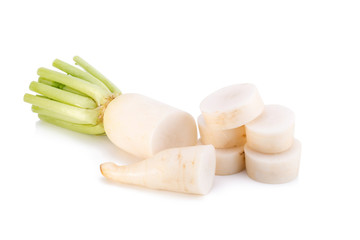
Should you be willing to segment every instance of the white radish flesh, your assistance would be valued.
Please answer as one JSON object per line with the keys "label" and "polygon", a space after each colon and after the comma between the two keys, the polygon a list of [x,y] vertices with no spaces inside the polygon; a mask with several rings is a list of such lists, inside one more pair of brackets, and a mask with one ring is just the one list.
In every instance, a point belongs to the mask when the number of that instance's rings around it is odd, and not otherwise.
{"label": "white radish flesh", "polygon": [[139,94],[132,94],[130,93],[121,95],[109,103],[105,111],[103,120],[105,132],[109,138],[115,145],[132,154],[141,158],[147,158],[152,156],[162,150],[170,148],[196,145],[197,139],[197,130],[194,118],[189,114],[165,104]]}
{"label": "white radish flesh", "polygon": [[266,153],[279,153],[285,151],[291,147],[293,143],[293,141],[295,118],[294,113],[289,109],[283,106],[277,105],[266,105],[263,112],[259,117],[247,124],[245,126],[247,138],[247,145],[252,149],[259,152]]}
{"label": "white radish flesh", "polygon": [[130,165],[118,166],[112,163],[105,163],[100,166],[102,174],[107,178],[122,183],[131,184],[143,186],[148,188],[165,190],[196,194],[207,194],[210,190],[213,184],[215,173],[215,166],[216,162],[215,155],[215,148],[211,145],[205,145],[201,146],[194,146],[188,147],[167,149],[158,153],[153,157]]}
{"label": "white radish flesh", "polygon": [[[244,148],[245,147],[242,146],[238,147],[223,149],[215,149],[216,155],[216,167],[215,174],[218,175],[229,175],[241,172],[245,169],[245,163]],[[202,145],[202,139],[198,141],[198,145]]]}
{"label": "white radish flesh", "polygon": [[246,170],[249,177],[256,181],[264,183],[285,183],[290,181],[296,178],[298,174],[300,160],[301,150],[301,144],[298,140],[294,140],[292,147],[286,151],[281,153],[271,154],[266,154],[257,152],[248,147],[246,143],[244,150],[245,150],[245,156]]}
{"label": "white radish flesh", "polygon": [[215,129],[208,126],[206,124],[202,115],[201,114],[198,118],[198,124],[201,140],[203,144],[211,144],[216,148],[231,148],[235,147],[242,146],[246,143],[245,128],[245,126],[238,127],[238,128],[222,130],[220,129]]}
{"label": "white radish flesh", "polygon": [[215,170],[216,175],[229,175],[241,172],[245,169],[245,164],[244,147],[242,146],[240,147],[231,148],[225,149],[216,149],[216,172]]}
{"label": "white radish flesh", "polygon": [[226,87],[216,91],[205,98],[200,105],[200,109],[207,125],[212,128],[219,129],[231,129],[239,127],[253,120],[260,115],[263,110],[264,105],[262,100],[256,87],[252,84],[239,84]]}

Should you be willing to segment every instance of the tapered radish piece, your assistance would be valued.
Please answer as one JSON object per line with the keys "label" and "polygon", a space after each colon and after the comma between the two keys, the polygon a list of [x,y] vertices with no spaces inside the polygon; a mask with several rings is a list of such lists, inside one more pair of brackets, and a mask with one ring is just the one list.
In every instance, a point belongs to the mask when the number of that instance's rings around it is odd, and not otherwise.
{"label": "tapered radish piece", "polygon": [[213,184],[215,173],[215,148],[211,145],[205,145],[201,146],[194,146],[188,147],[167,149],[158,153],[154,156],[150,158],[130,165],[118,166],[112,163],[105,163],[100,166],[102,174],[107,178],[122,183],[131,184],[143,186],[149,188],[173,191],[196,194],[207,194],[210,190]]}
{"label": "tapered radish piece", "polygon": [[291,147],[293,143],[294,135],[295,114],[289,109],[283,106],[279,105],[266,105],[263,112],[259,117],[247,124],[245,126],[247,138],[247,146],[256,151],[264,153],[279,153],[285,151]]}
{"label": "tapered radish piece", "polygon": [[[216,155],[216,167],[215,174],[218,175],[229,175],[241,172],[245,169],[245,165],[244,146],[240,146],[240,147],[229,148],[225,149],[215,149]],[[203,145],[202,140],[198,139],[198,145]]]}
{"label": "tapered radish piece", "polygon": [[194,118],[189,114],[165,104],[139,94],[128,93],[119,96],[109,103],[105,111],[103,120],[105,132],[109,138],[115,145],[132,154],[141,158],[147,158],[152,156],[162,150],[170,148],[196,145],[197,139],[197,130]]}
{"label": "tapered radish piece", "polygon": [[253,120],[260,115],[263,110],[264,105],[257,89],[253,84],[245,83],[247,84],[239,84],[226,87],[216,91],[205,98],[200,105],[200,109],[207,125],[212,128],[219,129],[231,129],[239,127]]}
{"label": "tapered radish piece", "polygon": [[298,174],[300,160],[301,150],[301,143],[295,139],[293,144],[291,148],[286,151],[281,153],[269,154],[260,153],[253,150],[246,144],[244,148],[245,152],[245,157],[246,169],[248,176],[256,181],[266,183],[285,183],[290,181],[296,178]]}
{"label": "tapered radish piece", "polygon": [[202,115],[201,114],[198,118],[198,124],[201,140],[203,144],[211,144],[216,148],[231,148],[235,147],[242,146],[246,143],[245,128],[244,126],[232,129],[228,129],[224,130],[211,128],[212,127],[207,126]]}

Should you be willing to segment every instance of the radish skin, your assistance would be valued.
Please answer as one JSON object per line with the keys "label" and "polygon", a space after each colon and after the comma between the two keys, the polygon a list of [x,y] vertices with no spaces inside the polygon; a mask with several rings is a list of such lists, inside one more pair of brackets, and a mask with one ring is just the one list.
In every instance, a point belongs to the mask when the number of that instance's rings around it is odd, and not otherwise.
{"label": "radish skin", "polygon": [[301,151],[301,143],[295,139],[293,144],[291,148],[286,151],[281,153],[269,154],[260,153],[253,150],[246,144],[244,148],[245,152],[245,156],[246,170],[249,177],[256,181],[264,183],[285,183],[291,181],[297,177],[299,168]]}
{"label": "radish skin", "polygon": [[206,97],[200,104],[200,109],[207,125],[212,128],[217,129],[231,129],[239,127],[253,120],[263,112],[264,105],[257,88],[252,84],[247,83],[245,84],[239,84],[226,87],[218,90]]}
{"label": "radish skin", "polygon": [[139,94],[127,93],[119,96],[110,102],[105,110],[103,122],[105,131],[110,140],[117,146],[130,153],[141,158],[148,158],[160,151],[169,148],[191,146],[196,145],[197,139],[197,128],[194,118],[189,114],[165,104]]}
{"label": "radish skin", "polygon": [[231,129],[222,130],[212,128],[206,125],[206,124],[202,115],[201,114],[198,118],[198,126],[202,143],[205,144],[212,144],[214,147],[218,149],[223,148],[230,148],[242,146],[246,143],[245,126],[241,126],[237,128]]}
{"label": "radish skin", "polygon": [[293,112],[289,109],[283,106],[279,105],[266,105],[262,114],[257,118],[253,121],[245,125],[246,132],[247,138],[247,145],[252,149],[259,152],[266,153],[279,153],[288,150],[292,146],[294,137],[295,116]]}
{"label": "radish skin", "polygon": [[158,153],[154,156],[145,160],[130,165],[118,166],[112,163],[103,163],[100,167],[102,174],[107,178],[117,182],[142,186],[148,188],[195,194],[207,194],[210,190],[213,184],[215,173],[215,148],[211,145],[205,145],[201,146],[194,146],[188,147],[167,149]]}

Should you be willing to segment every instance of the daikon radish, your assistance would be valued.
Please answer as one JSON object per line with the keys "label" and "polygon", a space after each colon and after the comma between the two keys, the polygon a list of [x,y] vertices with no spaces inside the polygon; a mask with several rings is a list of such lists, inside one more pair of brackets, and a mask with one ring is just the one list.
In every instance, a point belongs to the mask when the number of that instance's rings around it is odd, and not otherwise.
{"label": "daikon radish", "polygon": [[223,149],[216,149],[216,172],[215,170],[216,175],[229,175],[241,172],[245,169],[245,163],[244,148],[245,147],[242,146],[238,147]]}
{"label": "daikon radish", "polygon": [[246,169],[248,176],[256,181],[267,183],[285,183],[290,181],[296,178],[298,174],[300,160],[301,150],[301,143],[295,139],[293,144],[290,149],[286,151],[281,153],[269,154],[260,153],[253,150],[246,144],[244,148],[245,152],[245,157]]}
{"label": "daikon radish", "polygon": [[[242,146],[238,147],[223,149],[215,149],[216,155],[216,167],[215,174],[218,175],[229,175],[237,173],[243,171],[245,168],[245,166],[244,147]],[[198,139],[198,145],[203,145],[202,140]]]}
{"label": "daikon radish", "polygon": [[245,126],[247,138],[247,146],[256,151],[264,153],[279,153],[285,151],[291,147],[293,143],[294,136],[294,132],[295,118],[294,113],[289,109],[283,106],[277,105],[266,105],[262,114],[254,120],[247,124]]}
{"label": "daikon radish", "polygon": [[239,127],[253,120],[260,115],[263,110],[264,106],[263,102],[256,87],[252,84],[247,83],[245,84],[239,84],[226,87],[216,91],[205,98],[200,105],[200,109],[207,125],[212,128],[217,129],[231,129]]}
{"label": "daikon radish", "polygon": [[55,125],[75,131],[88,134],[99,135],[106,133],[111,141],[117,146],[130,153],[141,158],[148,158],[157,152],[167,148],[188,146],[195,145],[197,140],[197,130],[194,118],[189,114],[139,94],[121,94],[120,90],[102,74],[89,64],[79,57],[74,57],[74,61],[85,70],[80,69],[57,59],[53,62],[53,66],[63,71],[64,73],[44,68],[38,68],[39,81],[30,83],[30,89],[40,95],[25,94],[24,101],[33,105],[32,110],[39,115],[40,119]]}
{"label": "daikon radish", "polygon": [[245,126],[238,127],[238,128],[222,130],[220,129],[215,129],[208,126],[206,124],[202,115],[201,114],[198,118],[198,126],[202,143],[205,144],[211,144],[216,148],[231,148],[235,147],[242,146],[246,143]]}
{"label": "daikon radish", "polygon": [[139,157],[147,158],[164,149],[178,147],[196,145],[197,139],[197,130],[195,120],[191,115],[170,106],[141,95],[128,93],[120,96],[110,102],[105,111],[103,119],[105,131],[110,140],[117,146]]}
{"label": "daikon radish", "polygon": [[137,185],[149,188],[173,191],[186,193],[199,194],[207,194],[210,190],[213,184],[215,173],[215,166],[216,162],[215,155],[215,148],[211,145],[205,145],[201,146],[194,146],[188,147],[167,149],[158,153],[152,157],[147,159],[130,165],[118,166],[112,163],[105,163],[100,166],[101,172],[105,177],[114,181],[122,183]]}

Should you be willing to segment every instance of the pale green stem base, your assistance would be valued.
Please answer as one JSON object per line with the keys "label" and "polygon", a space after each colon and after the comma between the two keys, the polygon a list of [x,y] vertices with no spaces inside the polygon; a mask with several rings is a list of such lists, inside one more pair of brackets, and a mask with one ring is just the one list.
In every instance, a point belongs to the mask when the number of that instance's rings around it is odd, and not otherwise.
{"label": "pale green stem base", "polygon": [[57,59],[53,62],[53,66],[65,72],[66,74],[43,68],[38,68],[38,73],[39,77],[38,82],[31,82],[29,89],[40,94],[36,96],[29,94],[24,94],[24,101],[33,105],[31,110],[38,114],[39,118],[42,120],[64,128],[83,133],[98,135],[105,132],[103,127],[102,118],[107,105],[112,100],[116,97],[121,94],[120,90],[98,71],[82,59],[78,57],[73,58],[85,71]]}

